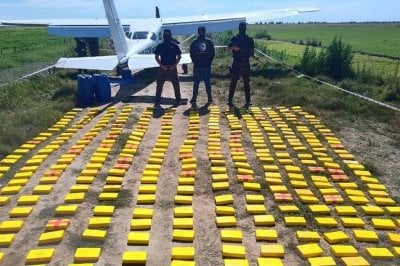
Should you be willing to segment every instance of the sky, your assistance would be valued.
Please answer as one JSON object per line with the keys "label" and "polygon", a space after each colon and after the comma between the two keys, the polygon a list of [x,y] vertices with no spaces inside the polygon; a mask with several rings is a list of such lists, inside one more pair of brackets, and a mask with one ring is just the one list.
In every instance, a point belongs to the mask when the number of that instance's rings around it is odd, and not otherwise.
{"label": "sky", "polygon": [[[317,7],[322,11],[315,13],[302,14],[298,16],[272,20],[276,22],[344,22],[355,21],[359,22],[368,21],[400,21],[400,0],[330,0],[326,1],[316,0],[253,0],[249,1],[237,0],[147,0],[143,1],[131,0],[114,0],[118,11],[121,18],[136,18],[153,17],[155,13],[154,6],[159,6],[162,16],[166,17],[221,13],[270,9],[275,9],[299,7]],[[0,0],[0,20],[11,19],[45,19],[78,18],[105,18],[101,0],[10,0]]]}

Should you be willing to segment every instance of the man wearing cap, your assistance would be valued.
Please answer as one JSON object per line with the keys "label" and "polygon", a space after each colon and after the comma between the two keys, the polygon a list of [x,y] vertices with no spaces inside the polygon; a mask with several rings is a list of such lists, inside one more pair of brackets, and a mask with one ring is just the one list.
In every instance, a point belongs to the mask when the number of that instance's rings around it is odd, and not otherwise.
{"label": "man wearing cap", "polygon": [[215,50],[213,42],[210,39],[206,38],[206,29],[203,25],[198,28],[198,38],[194,40],[191,44],[190,49],[190,56],[194,65],[193,72],[193,81],[194,79],[193,88],[193,93],[191,101],[192,107],[195,108],[197,107],[196,103],[198,94],[199,84],[201,80],[204,80],[206,91],[208,98],[208,104],[212,104],[211,83],[211,64],[214,58],[215,54]]}
{"label": "man wearing cap", "polygon": [[246,34],[246,23],[242,21],[239,25],[239,33],[230,40],[228,46],[228,50],[232,52],[233,59],[233,63],[231,67],[231,80],[227,104],[231,107],[233,107],[233,99],[237,83],[241,75],[243,77],[245,96],[245,103],[244,107],[247,108],[251,105],[250,92],[250,87],[249,83],[250,79],[250,66],[249,59],[251,56],[255,58],[254,53],[254,40]]}
{"label": "man wearing cap", "polygon": [[158,45],[155,50],[155,59],[160,66],[159,72],[157,80],[156,95],[155,105],[160,105],[161,97],[163,86],[166,80],[171,81],[173,85],[176,101],[175,105],[179,105],[181,100],[180,87],[179,83],[177,70],[177,66],[181,58],[181,51],[178,45],[173,41],[172,36],[171,30],[165,29],[163,33],[163,42]]}

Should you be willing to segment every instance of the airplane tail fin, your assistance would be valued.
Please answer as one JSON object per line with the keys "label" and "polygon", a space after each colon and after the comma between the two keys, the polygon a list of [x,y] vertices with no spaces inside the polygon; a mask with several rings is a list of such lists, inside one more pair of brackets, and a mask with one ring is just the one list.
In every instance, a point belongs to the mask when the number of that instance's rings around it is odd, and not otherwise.
{"label": "airplane tail fin", "polygon": [[128,50],[128,46],[125,34],[118,14],[113,0],[103,0],[103,3],[107,18],[110,28],[111,34],[116,52],[117,54],[118,60],[121,61],[121,59],[126,58],[126,57]]}
{"label": "airplane tail fin", "polygon": [[158,18],[161,18],[160,11],[158,7],[157,5],[155,9],[156,9],[156,16],[154,17]]}

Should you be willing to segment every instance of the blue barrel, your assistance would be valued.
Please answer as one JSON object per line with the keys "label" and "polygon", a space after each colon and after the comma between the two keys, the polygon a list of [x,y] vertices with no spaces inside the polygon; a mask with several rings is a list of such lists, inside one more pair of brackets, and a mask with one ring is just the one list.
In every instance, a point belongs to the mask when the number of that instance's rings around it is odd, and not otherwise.
{"label": "blue barrel", "polygon": [[83,105],[90,105],[94,103],[94,90],[92,80],[92,76],[87,74],[80,74],[79,73],[77,82],[78,86],[78,91],[77,89],[79,103]]}
{"label": "blue barrel", "polygon": [[94,91],[96,99],[100,102],[107,102],[111,101],[111,88],[109,80],[107,75],[105,74],[95,74],[94,73],[93,78]]}

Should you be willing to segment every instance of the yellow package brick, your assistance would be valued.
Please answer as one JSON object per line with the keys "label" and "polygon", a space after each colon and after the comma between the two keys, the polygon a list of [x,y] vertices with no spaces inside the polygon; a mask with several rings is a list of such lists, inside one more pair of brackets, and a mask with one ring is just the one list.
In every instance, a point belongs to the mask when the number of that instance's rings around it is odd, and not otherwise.
{"label": "yellow package brick", "polygon": [[175,207],[174,210],[174,216],[177,217],[193,217],[193,207],[191,206],[184,206],[180,207]]}
{"label": "yellow package brick", "polygon": [[15,233],[19,231],[22,227],[24,225],[24,221],[20,220],[6,220],[0,223],[0,232],[3,233]]}
{"label": "yellow package brick", "polygon": [[128,237],[128,244],[133,245],[148,245],[149,242],[150,234],[149,232],[129,232]]}
{"label": "yellow package brick", "polygon": [[132,219],[130,225],[130,229],[133,230],[149,230],[151,227],[151,219]]}
{"label": "yellow package brick", "polygon": [[39,238],[39,243],[40,245],[53,244],[61,242],[61,241],[64,236],[64,230],[55,230],[57,231],[46,232],[41,234]]}
{"label": "yellow package brick", "polygon": [[15,207],[9,212],[9,216],[12,217],[25,217],[29,216],[33,209],[32,207]]}
{"label": "yellow package brick", "polygon": [[22,187],[23,186],[6,186],[2,188],[0,192],[1,195],[13,195],[19,193]]}
{"label": "yellow package brick", "polygon": [[235,211],[234,207],[228,206],[216,206],[216,214],[219,215],[235,215],[236,212]]}
{"label": "yellow package brick", "polygon": [[224,195],[216,196],[215,199],[216,205],[225,205],[232,204],[233,202],[233,196],[231,194],[228,194]]}
{"label": "yellow package brick", "polygon": [[318,257],[322,255],[323,253],[323,251],[319,244],[313,243],[314,244],[309,244],[297,245],[296,249],[302,258],[305,259],[313,257]]}
{"label": "yellow package brick", "polygon": [[361,218],[357,218],[341,217],[340,220],[343,226],[347,228],[364,228],[365,224],[365,223]]}
{"label": "yellow package brick", "polygon": [[336,206],[335,209],[339,216],[356,216],[357,214],[357,210],[352,206]]}
{"label": "yellow package brick", "polygon": [[318,226],[331,227],[335,228],[338,227],[338,223],[334,218],[330,217],[315,217],[315,220]]}
{"label": "yellow package brick", "polygon": [[277,241],[278,235],[278,234],[277,230],[273,229],[256,229],[255,235],[257,241]]}
{"label": "yellow package brick", "polygon": [[362,230],[354,229],[353,231],[353,235],[356,240],[362,242],[378,242],[379,240],[378,236],[376,232],[371,230]]}
{"label": "yellow package brick", "polygon": [[278,208],[281,213],[297,213],[299,210],[299,208],[295,205],[279,205]]}
{"label": "yellow package brick", "polygon": [[55,211],[57,215],[71,215],[75,214],[78,208],[78,205],[61,205],[57,207]]}
{"label": "yellow package brick", "polygon": [[345,266],[370,266],[369,262],[363,257],[359,256],[355,256],[357,257],[342,257],[341,259],[343,262]]}
{"label": "yellow package brick", "polygon": [[284,217],[285,226],[304,226],[306,225],[306,221],[304,217],[296,216],[288,216]]}
{"label": "yellow package brick", "polygon": [[75,252],[74,258],[74,262],[97,262],[100,256],[101,250],[101,248],[77,248]]}
{"label": "yellow package brick", "polygon": [[19,204],[17,205],[35,205],[39,199],[41,197],[37,195],[32,195],[30,196],[22,196],[18,199],[17,203]]}
{"label": "yellow package brick", "polygon": [[157,187],[157,185],[140,185],[139,188],[139,194],[155,194]]}
{"label": "yellow package brick", "polygon": [[84,192],[81,192],[77,193],[69,193],[65,196],[64,201],[66,203],[82,203],[84,199],[85,195],[85,193]]}
{"label": "yellow package brick", "polygon": [[[183,204],[188,205],[192,204],[193,198],[193,196],[189,196],[175,195],[174,199],[176,204]],[[140,196],[139,194],[138,197]]]}
{"label": "yellow package brick", "polygon": [[319,242],[320,240],[320,236],[318,232],[310,231],[296,231],[296,236],[299,242]]}
{"label": "yellow package brick", "polygon": [[193,218],[174,218],[173,221],[173,228],[176,229],[193,229]]}
{"label": "yellow package brick", "polygon": [[174,229],[173,232],[173,239],[174,241],[187,242],[193,242],[195,234],[194,230],[190,230]]}
{"label": "yellow package brick", "polygon": [[285,253],[284,254],[284,249],[283,245],[277,244],[273,244],[275,245],[261,245],[261,251],[260,253],[262,257],[268,257],[279,258],[283,258]]}
{"label": "yellow package brick", "polygon": [[108,201],[116,200],[118,197],[119,193],[103,192],[99,194],[99,200],[106,200],[104,201],[110,200]]}
{"label": "yellow package brick", "polygon": [[393,245],[400,246],[400,234],[392,233],[388,232],[390,233],[387,234],[389,242]]}
{"label": "yellow package brick", "polygon": [[386,248],[372,247],[368,247],[364,250],[366,250],[366,253],[374,259],[379,259],[384,260],[393,259],[394,257],[393,253],[388,249]]}
{"label": "yellow package brick", "polygon": [[95,206],[94,211],[94,215],[97,216],[112,216],[115,208],[116,207],[112,206],[98,205],[99,206]]}
{"label": "yellow package brick", "polygon": [[47,249],[33,249],[29,251],[26,258],[26,262],[30,264],[35,263],[49,263],[51,260],[55,252],[55,250],[54,248],[51,248]]}
{"label": "yellow package brick", "polygon": [[308,207],[313,214],[329,214],[330,212],[330,210],[328,206],[323,204],[319,204],[321,205],[308,205]]}
{"label": "yellow package brick", "polygon": [[220,233],[221,237],[221,241],[232,242],[241,242],[243,238],[243,236],[241,230],[231,229],[222,229]]}
{"label": "yellow package brick", "polygon": [[278,258],[261,258],[260,256],[257,260],[257,265],[260,266],[283,266],[282,260]]}
{"label": "yellow package brick", "polygon": [[155,195],[153,194],[139,194],[137,198],[137,204],[154,204],[155,200]]}
{"label": "yellow package brick", "polygon": [[271,226],[275,225],[275,220],[273,215],[254,215],[254,222],[256,226]]}
{"label": "yellow package brick", "polygon": [[52,185],[38,185],[34,187],[32,194],[37,195],[41,195],[48,194],[52,191],[53,187]]}
{"label": "yellow package brick", "polygon": [[253,215],[258,214],[264,214],[266,213],[266,209],[264,205],[262,204],[247,204],[246,207],[247,214],[248,213]]}
{"label": "yellow package brick", "polygon": [[88,229],[89,228],[94,228],[92,229],[99,228],[108,228],[111,222],[111,218],[109,217],[93,217],[89,219]]}
{"label": "yellow package brick", "polygon": [[145,264],[147,260],[147,255],[146,251],[125,251],[123,254],[122,262],[125,264]]}
{"label": "yellow package brick", "polygon": [[396,226],[394,222],[390,219],[384,219],[376,218],[372,218],[371,220],[372,224],[375,229],[390,230],[395,230],[396,228]]}
{"label": "yellow package brick", "polygon": [[384,210],[380,207],[371,205],[366,205],[368,206],[361,206],[362,211],[367,215],[382,215],[384,214]]}
{"label": "yellow package brick", "polygon": [[236,226],[237,223],[236,218],[235,216],[223,216],[221,217],[216,217],[216,221],[217,227],[232,227]]}
{"label": "yellow package brick", "polygon": [[246,195],[245,198],[246,198],[246,202],[249,203],[254,204],[254,203],[258,204],[262,203],[261,204],[265,202],[265,199],[263,195]]}
{"label": "yellow package brick", "polygon": [[0,234],[0,247],[9,247],[12,243],[14,241],[15,235],[16,234]]}
{"label": "yellow package brick", "polygon": [[337,257],[354,257],[358,256],[358,252],[357,250],[354,246],[350,245],[331,245],[330,248],[331,253],[335,255]]}
{"label": "yellow package brick", "polygon": [[223,244],[222,247],[222,254],[224,258],[245,258],[245,247],[242,245],[235,245]]}
{"label": "yellow package brick", "polygon": [[172,256],[171,256],[173,260],[193,260],[195,252],[194,247],[172,247]]}
{"label": "yellow package brick", "polygon": [[335,261],[332,257],[328,256],[324,256],[326,257],[322,257],[308,258],[308,263],[309,261],[310,266],[335,266],[337,265]]}
{"label": "yellow package brick", "polygon": [[327,232],[323,234],[325,240],[330,244],[334,244],[338,243],[345,242],[349,241],[349,237],[348,236],[345,232],[341,231],[334,231],[332,232]]}
{"label": "yellow package brick", "polygon": [[396,216],[400,215],[400,207],[398,206],[394,207],[385,207],[386,212],[390,215],[392,215]]}
{"label": "yellow package brick", "polygon": [[136,219],[150,219],[154,216],[153,215],[154,210],[150,208],[135,208],[133,212],[133,218]]}
{"label": "yellow package brick", "polygon": [[0,206],[4,206],[8,204],[10,200],[10,196],[0,196]]}

